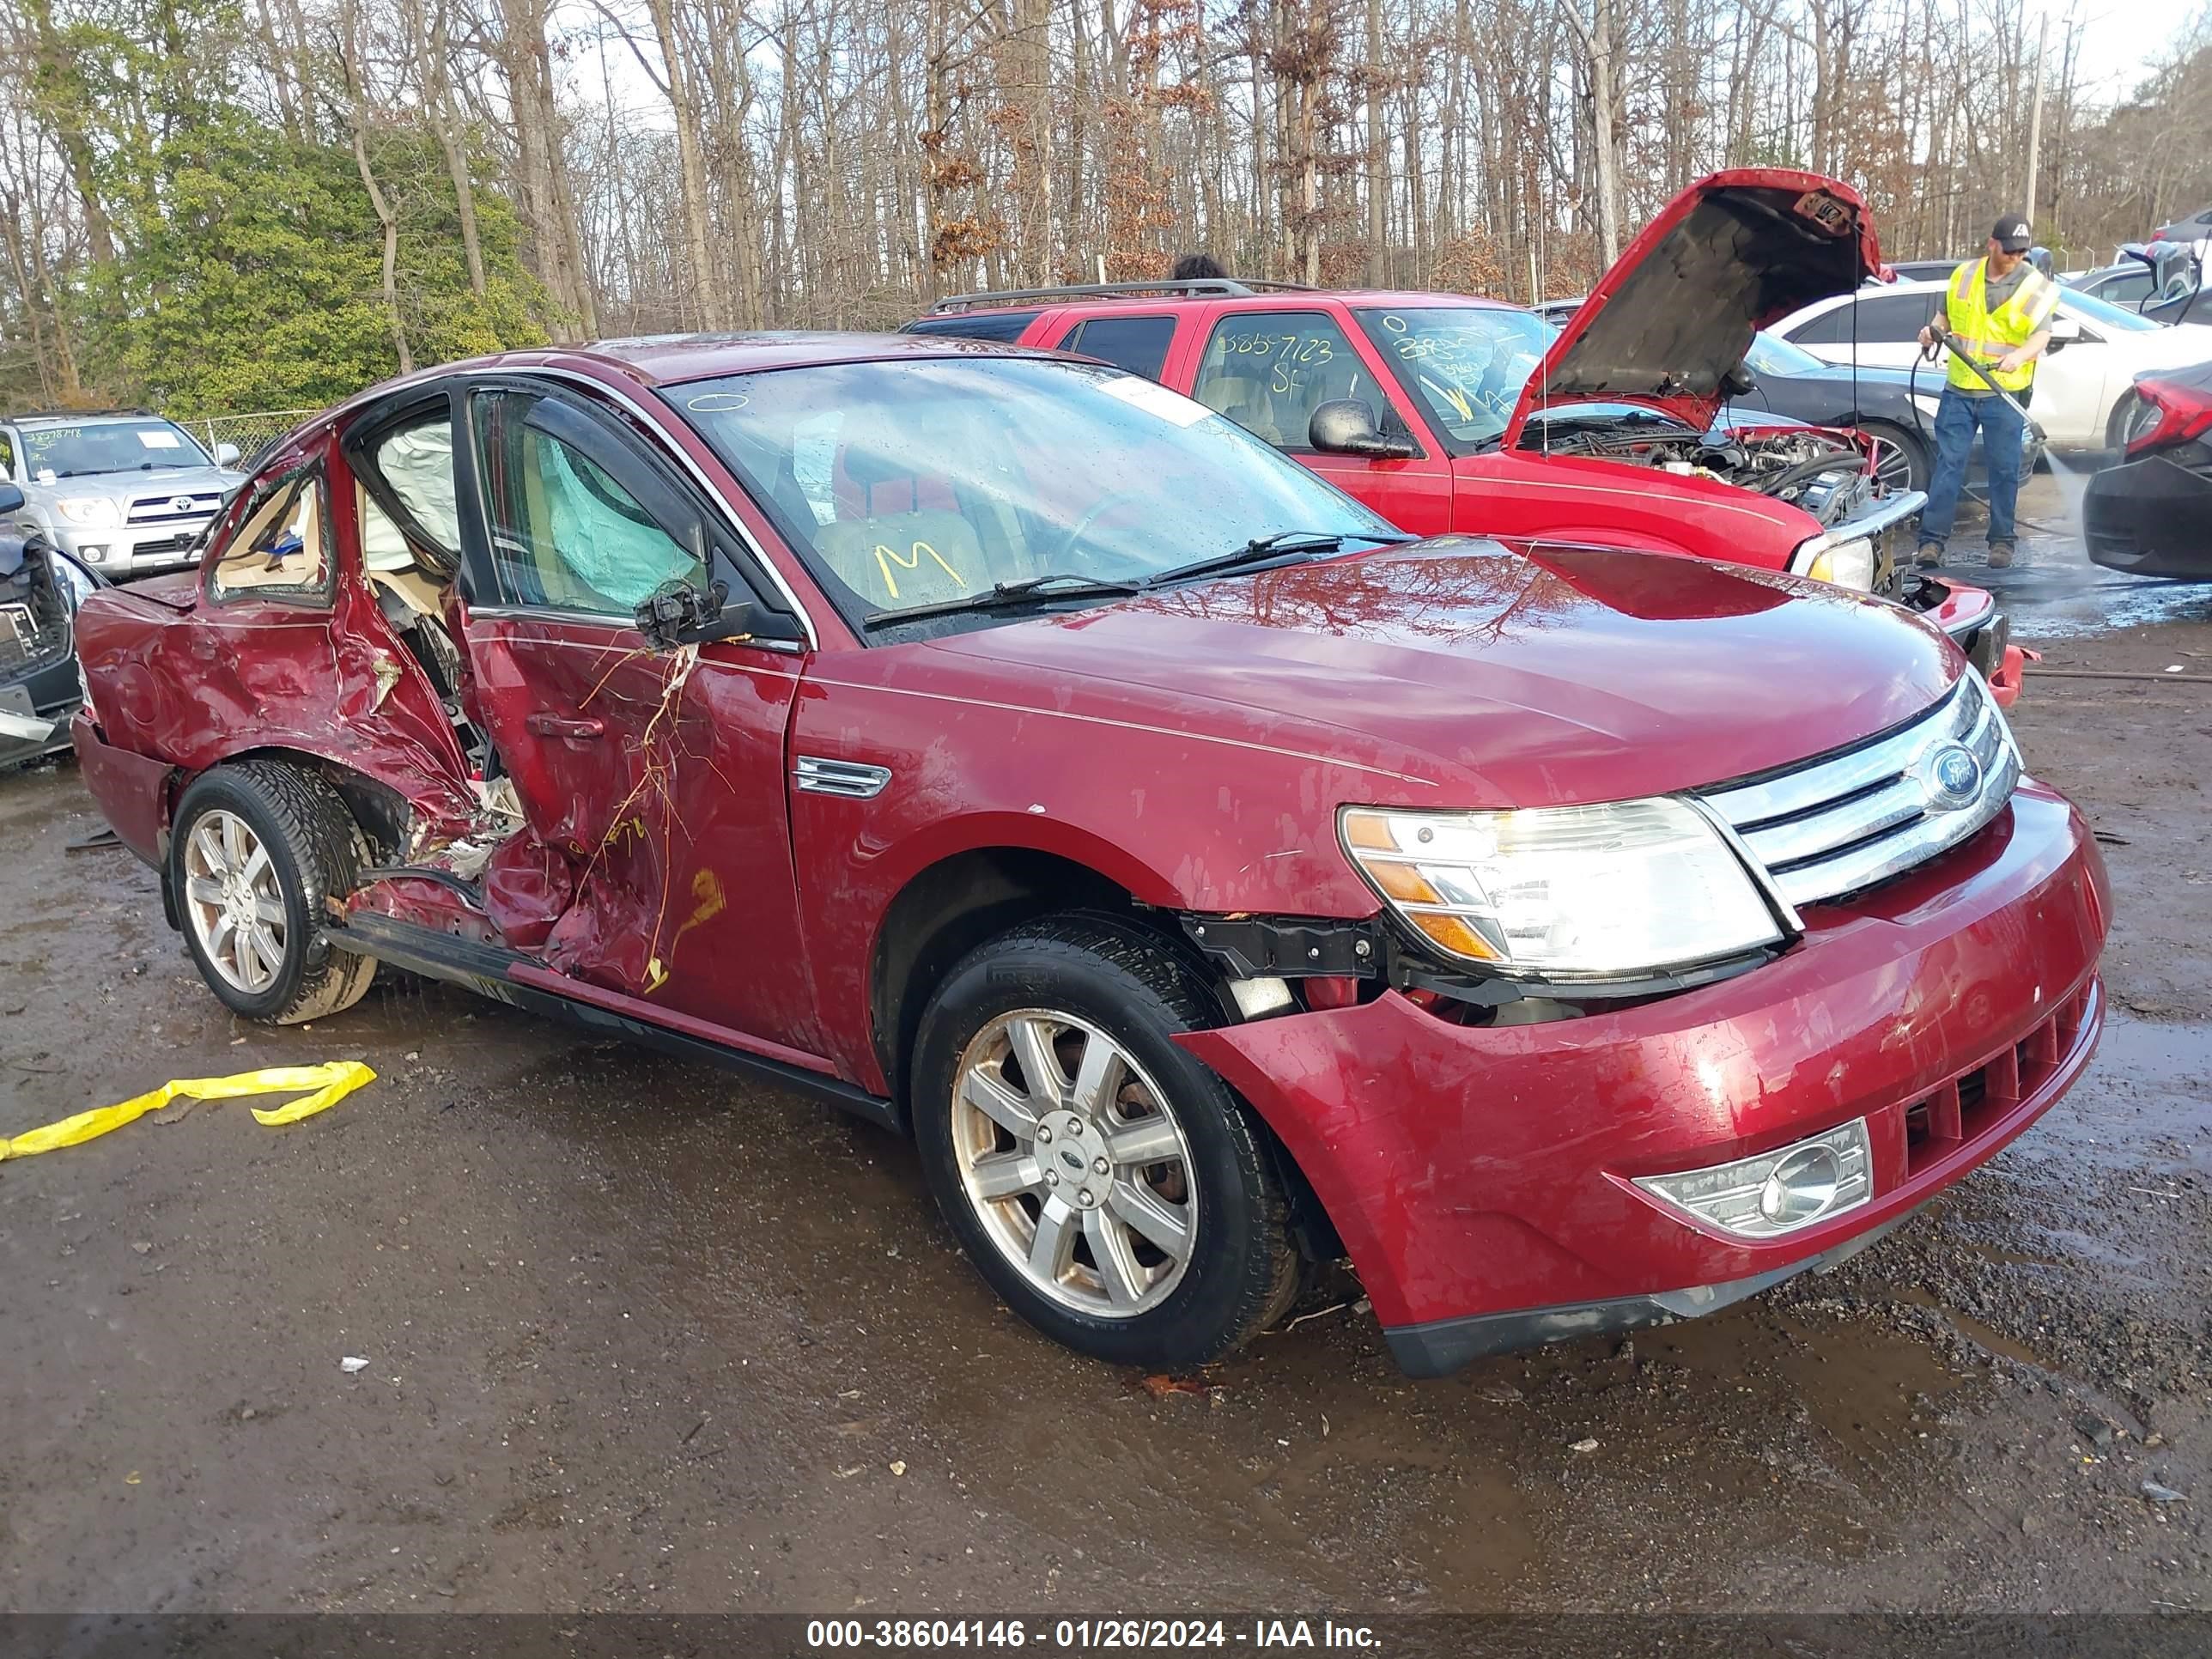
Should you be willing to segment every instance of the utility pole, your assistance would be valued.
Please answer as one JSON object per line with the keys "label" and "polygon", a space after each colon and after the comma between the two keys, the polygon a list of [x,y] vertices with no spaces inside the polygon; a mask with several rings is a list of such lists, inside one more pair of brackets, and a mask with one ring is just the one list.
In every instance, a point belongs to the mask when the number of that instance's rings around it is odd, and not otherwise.
{"label": "utility pole", "polygon": [[2024,216],[2032,225],[2035,222],[2040,139],[2045,89],[2045,58],[2048,29],[2048,11],[2044,12],[2039,23],[2027,167]]}

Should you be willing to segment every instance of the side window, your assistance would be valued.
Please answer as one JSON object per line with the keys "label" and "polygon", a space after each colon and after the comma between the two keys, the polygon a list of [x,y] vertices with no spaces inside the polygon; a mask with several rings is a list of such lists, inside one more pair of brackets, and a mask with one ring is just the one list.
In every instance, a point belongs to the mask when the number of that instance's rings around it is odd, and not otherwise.
{"label": "side window", "polygon": [[361,520],[364,562],[370,571],[396,573],[416,562],[417,550],[408,545],[410,536],[430,544],[420,550],[447,573],[459,567],[460,539],[450,413],[443,404],[379,436],[370,447],[367,463],[394,499],[407,521],[404,526],[371,500]]}
{"label": "side window", "polygon": [[281,480],[248,513],[216,562],[210,576],[210,595],[217,601],[250,598],[325,599],[329,593],[332,564],[326,494],[319,466],[304,469]]}
{"label": "side window", "polygon": [[[1941,295],[1931,293],[1883,295],[1858,301],[1857,340],[1866,344],[1893,344],[1914,342],[1919,331],[1942,303]],[[1838,309],[1848,329],[1847,308]],[[1840,337],[1848,343],[1848,331]]]}
{"label": "side window", "polygon": [[1280,449],[1305,450],[1311,413],[1323,401],[1361,396],[1377,407],[1378,418],[1389,420],[1390,399],[1366,373],[1364,363],[1334,319],[1325,312],[1241,312],[1221,318],[1208,340],[1193,392],[1194,398]]}
{"label": "side window", "polygon": [[1082,353],[1154,380],[1160,380],[1175,330],[1175,319],[1165,316],[1121,317],[1095,317],[1080,323],[1060,342],[1061,349]]}
{"label": "side window", "polygon": [[1844,343],[1847,339],[1853,307],[1849,303],[1838,306],[1796,327],[1784,337],[1801,345],[1832,345]]}
{"label": "side window", "polygon": [[2096,296],[2117,304],[2133,305],[2149,297],[2154,285],[2154,275],[2148,269],[2139,271],[2125,272],[2111,279],[2096,291]]}
{"label": "side window", "polygon": [[11,479],[15,477],[15,453],[12,437],[4,431],[0,431],[0,478]]}
{"label": "side window", "polygon": [[696,550],[664,528],[610,471],[583,448],[532,423],[532,413],[544,400],[535,393],[502,391],[475,393],[471,419],[492,556],[502,595],[507,603],[629,617],[637,605],[671,579],[703,584],[705,566]]}

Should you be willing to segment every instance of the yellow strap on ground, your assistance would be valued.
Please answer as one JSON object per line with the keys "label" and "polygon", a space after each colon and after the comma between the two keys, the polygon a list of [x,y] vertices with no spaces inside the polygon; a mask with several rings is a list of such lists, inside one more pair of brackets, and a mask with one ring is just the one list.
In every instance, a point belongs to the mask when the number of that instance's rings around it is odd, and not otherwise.
{"label": "yellow strap on ground", "polygon": [[375,1073],[363,1062],[343,1060],[304,1066],[272,1067],[222,1078],[175,1080],[123,1103],[88,1111],[0,1142],[0,1163],[75,1146],[118,1128],[179,1098],[215,1100],[303,1091],[313,1091],[283,1106],[266,1110],[252,1108],[253,1118],[266,1127],[290,1124],[324,1110],[358,1087],[375,1079]]}

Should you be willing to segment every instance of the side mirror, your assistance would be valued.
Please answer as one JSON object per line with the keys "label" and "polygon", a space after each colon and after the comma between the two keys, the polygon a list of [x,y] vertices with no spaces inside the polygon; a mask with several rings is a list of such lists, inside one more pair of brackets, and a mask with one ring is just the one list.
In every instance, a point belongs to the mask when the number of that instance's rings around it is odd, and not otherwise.
{"label": "side mirror", "polygon": [[2069,316],[2060,315],[2053,318],[2048,326],[2050,337],[2047,350],[2053,354],[2069,345],[2083,343],[2086,338],[2080,320]]}
{"label": "side mirror", "polygon": [[[684,645],[743,639],[803,642],[806,634],[797,620],[763,603],[745,590],[732,597],[731,583],[719,576],[704,589],[678,579],[665,583],[635,608],[635,621],[649,649],[665,652]],[[714,566],[721,568],[726,562],[718,550]]]}
{"label": "side mirror", "polygon": [[1718,388],[1725,398],[1735,399],[1747,396],[1756,390],[1758,383],[1747,359],[1723,375],[1718,384]]}
{"label": "side mirror", "polygon": [[220,468],[229,469],[235,468],[240,461],[240,451],[236,444],[225,441],[216,445],[214,453],[215,463]]}
{"label": "side mirror", "polygon": [[1350,455],[1377,459],[1413,458],[1416,447],[1407,439],[1387,436],[1378,428],[1372,408],[1363,399],[1346,398],[1326,401],[1316,407],[1309,421],[1308,443],[1316,452]]}
{"label": "side mirror", "polygon": [[0,483],[0,514],[14,514],[21,510],[25,504],[25,498],[21,489],[11,483]]}

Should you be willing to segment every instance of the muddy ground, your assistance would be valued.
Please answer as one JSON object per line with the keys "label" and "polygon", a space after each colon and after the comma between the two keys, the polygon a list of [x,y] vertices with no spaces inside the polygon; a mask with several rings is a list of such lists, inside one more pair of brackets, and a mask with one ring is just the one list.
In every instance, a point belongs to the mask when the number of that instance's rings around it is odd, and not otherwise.
{"label": "muddy ground", "polygon": [[[954,1252],[903,1144],[817,1107],[431,986],[393,979],[347,1016],[287,1031],[235,1023],[204,989],[161,917],[155,878],[123,853],[65,850],[100,823],[71,765],[0,780],[0,1129],[18,1130],[174,1079],[358,1055],[381,1080],[304,1125],[271,1131],[233,1103],[0,1169],[0,1606],[13,1610],[995,1610],[1742,1608],[2149,1609],[2212,1606],[2209,1060],[2212,1060],[2212,688],[2162,674],[2212,675],[2212,587],[2153,586],[2090,571],[2063,535],[2034,537],[2001,585],[2050,665],[2151,672],[2154,680],[2039,679],[2016,714],[2032,769],[2075,794],[2098,824],[2118,887],[2111,1030],[2086,1082],[2024,1139],[1849,1267],[1698,1323],[1482,1364],[1449,1381],[1411,1384],[1393,1370],[1370,1317],[1326,1304],[1208,1376],[1209,1393],[1166,1395],[1053,1347],[1006,1315]],[[2024,511],[2063,518],[2056,487],[2039,479]]]}

